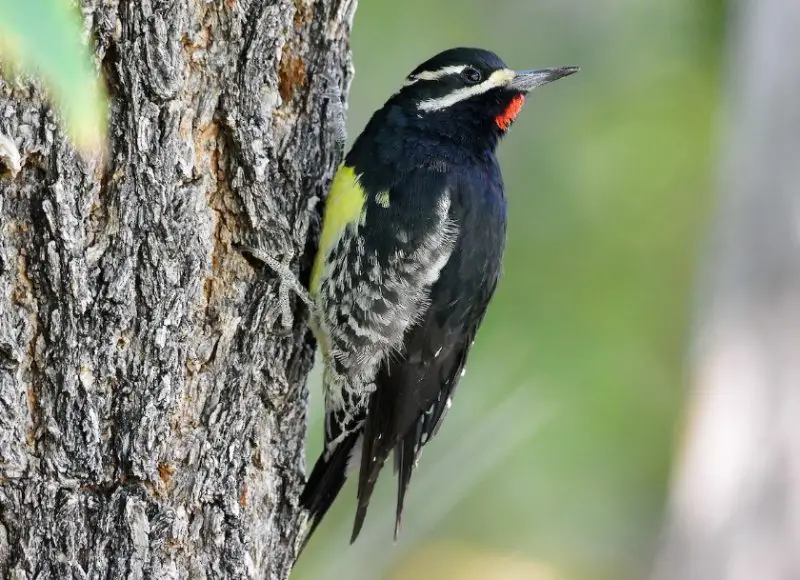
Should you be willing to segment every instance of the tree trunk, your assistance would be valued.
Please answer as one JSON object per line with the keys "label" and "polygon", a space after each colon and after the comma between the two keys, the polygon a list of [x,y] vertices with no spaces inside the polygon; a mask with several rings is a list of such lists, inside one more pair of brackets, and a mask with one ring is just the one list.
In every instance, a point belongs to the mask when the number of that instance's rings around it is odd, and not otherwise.
{"label": "tree trunk", "polygon": [[797,231],[800,206],[800,107],[800,69],[796,63],[800,48],[800,4],[795,0],[748,0],[735,4],[737,9],[730,62],[730,110],[716,229],[695,331],[697,344],[687,442],[674,482],[667,535],[655,579],[662,580],[736,580],[740,579],[789,580],[800,578],[800,341],[800,238]]}
{"label": "tree trunk", "polygon": [[22,170],[0,182],[0,578],[287,578],[295,557],[297,495],[304,480],[305,380],[314,356],[305,307],[293,295],[294,325],[284,332],[276,278],[236,247],[256,247],[290,263],[302,281],[307,278],[317,229],[313,198],[323,196],[341,154],[335,110],[323,96],[332,89],[344,94],[351,78],[348,39],[355,0],[82,0],[84,16],[111,99],[108,148],[100,158],[87,158],[74,151],[35,84],[0,80],[0,130],[19,150]]}

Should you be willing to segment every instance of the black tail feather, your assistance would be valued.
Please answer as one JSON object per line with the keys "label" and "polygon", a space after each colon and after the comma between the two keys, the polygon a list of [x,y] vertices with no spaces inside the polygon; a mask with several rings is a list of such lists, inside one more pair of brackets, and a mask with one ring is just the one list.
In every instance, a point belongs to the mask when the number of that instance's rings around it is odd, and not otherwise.
{"label": "black tail feather", "polygon": [[354,432],[349,435],[335,448],[330,456],[326,459],[324,453],[320,455],[300,496],[300,505],[307,510],[312,523],[304,539],[298,555],[302,552],[311,537],[332,505],[344,485],[347,475],[347,468],[351,454],[360,434],[359,432]]}
{"label": "black tail feather", "polygon": [[398,444],[395,450],[395,456],[398,485],[394,539],[397,540],[399,536],[405,496],[408,489],[416,458],[417,435],[416,430],[414,432],[405,436],[400,444]]}
{"label": "black tail feather", "polygon": [[351,544],[355,542],[363,526],[370,501],[376,483],[382,466],[385,461],[385,456],[369,462],[369,466],[364,465],[368,460],[363,459],[367,455],[366,444],[362,454],[362,464],[359,476],[359,482],[357,496],[357,505],[353,529],[351,537]]}
{"label": "black tail feather", "polygon": [[393,447],[396,440],[391,432],[387,430],[393,416],[393,394],[379,388],[370,397],[369,406],[364,427],[357,495],[357,505],[351,543],[356,540],[363,526],[367,511],[374,488],[381,470]]}

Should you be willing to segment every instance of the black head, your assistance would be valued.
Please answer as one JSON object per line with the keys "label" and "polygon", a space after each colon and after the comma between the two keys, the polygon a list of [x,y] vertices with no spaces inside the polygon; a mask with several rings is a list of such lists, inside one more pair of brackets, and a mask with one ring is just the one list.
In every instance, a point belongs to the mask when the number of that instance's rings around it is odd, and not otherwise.
{"label": "black head", "polygon": [[406,79],[404,84],[389,102],[403,108],[409,123],[423,130],[445,136],[455,141],[493,147],[510,126],[521,109],[527,93],[537,87],[577,72],[579,67],[568,67],[517,71],[510,69],[494,52],[473,48],[455,48],[440,53],[417,67]]}

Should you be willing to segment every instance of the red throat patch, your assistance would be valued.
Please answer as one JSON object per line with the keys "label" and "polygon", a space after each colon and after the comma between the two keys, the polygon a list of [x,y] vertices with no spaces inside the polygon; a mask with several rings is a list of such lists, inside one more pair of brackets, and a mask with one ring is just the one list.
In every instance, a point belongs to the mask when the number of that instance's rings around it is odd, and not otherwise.
{"label": "red throat patch", "polygon": [[524,105],[525,97],[521,94],[514,97],[503,113],[495,118],[495,123],[502,131],[506,131],[511,124],[515,119]]}

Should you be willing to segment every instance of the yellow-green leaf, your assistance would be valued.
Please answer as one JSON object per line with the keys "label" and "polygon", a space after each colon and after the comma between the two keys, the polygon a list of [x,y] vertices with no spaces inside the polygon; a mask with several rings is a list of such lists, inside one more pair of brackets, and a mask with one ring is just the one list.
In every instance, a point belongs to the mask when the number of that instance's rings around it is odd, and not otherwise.
{"label": "yellow-green leaf", "polygon": [[80,16],[68,0],[0,0],[0,58],[4,67],[13,67],[41,79],[49,90],[64,118],[69,132],[76,145],[83,149],[95,149],[103,142],[106,126],[106,97],[102,84],[93,70],[91,52],[82,40],[82,28]]}

